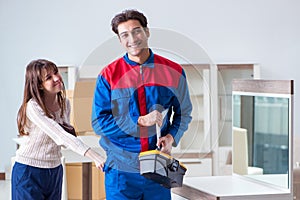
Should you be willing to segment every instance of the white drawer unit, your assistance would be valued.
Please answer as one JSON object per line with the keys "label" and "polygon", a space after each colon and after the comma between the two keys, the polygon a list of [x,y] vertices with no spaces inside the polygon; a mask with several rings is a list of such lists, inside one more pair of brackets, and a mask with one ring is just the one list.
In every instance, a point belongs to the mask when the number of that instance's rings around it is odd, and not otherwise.
{"label": "white drawer unit", "polygon": [[179,159],[179,160],[187,169],[185,176],[187,177],[191,177],[208,176],[212,176],[212,159],[210,158],[182,158],[184,159]]}

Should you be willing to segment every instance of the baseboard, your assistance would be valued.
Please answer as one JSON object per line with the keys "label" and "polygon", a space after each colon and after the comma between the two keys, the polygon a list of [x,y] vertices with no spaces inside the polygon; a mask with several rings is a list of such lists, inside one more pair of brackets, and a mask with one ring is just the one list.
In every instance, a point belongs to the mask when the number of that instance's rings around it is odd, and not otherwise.
{"label": "baseboard", "polygon": [[5,180],[5,173],[0,172],[0,180]]}

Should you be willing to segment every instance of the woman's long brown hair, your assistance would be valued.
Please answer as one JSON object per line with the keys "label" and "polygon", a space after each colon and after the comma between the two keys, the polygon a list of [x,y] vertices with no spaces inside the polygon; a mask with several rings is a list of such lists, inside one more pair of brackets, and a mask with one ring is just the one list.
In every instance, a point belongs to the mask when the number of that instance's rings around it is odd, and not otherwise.
{"label": "woman's long brown hair", "polygon": [[[27,120],[26,112],[27,102],[31,99],[35,100],[50,119],[54,117],[45,105],[43,88],[42,84],[44,80],[43,76],[45,69],[47,73],[48,72],[57,72],[58,70],[57,66],[53,62],[43,59],[39,59],[31,62],[27,65],[25,77],[25,83],[23,100],[18,112],[17,117],[17,122],[18,130],[20,135],[27,135],[30,133],[26,133],[24,128],[25,128]],[[66,94],[63,82],[63,89],[57,93],[58,101],[61,112],[60,114],[62,118],[66,108]]]}

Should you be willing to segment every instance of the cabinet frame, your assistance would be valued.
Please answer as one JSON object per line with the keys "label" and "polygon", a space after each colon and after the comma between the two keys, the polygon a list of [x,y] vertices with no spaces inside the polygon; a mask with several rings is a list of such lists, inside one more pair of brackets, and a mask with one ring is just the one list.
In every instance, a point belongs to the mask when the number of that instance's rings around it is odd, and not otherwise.
{"label": "cabinet frame", "polygon": [[[188,129],[193,129],[197,132],[202,129],[202,136],[198,138],[187,130],[183,137],[176,148],[172,148],[174,153],[188,154],[193,153],[206,153],[212,155],[212,175],[219,175],[219,145],[223,143],[220,133],[223,127],[221,127],[224,120],[228,124],[227,131],[230,135],[231,117],[225,116],[223,114],[224,110],[224,101],[227,101],[226,98],[230,99],[232,95],[230,91],[222,96],[221,95],[220,81],[222,81],[222,72],[225,71],[230,73],[230,71],[236,72],[236,76],[229,77],[225,84],[227,85],[231,85],[232,77],[237,78],[255,79],[259,78],[260,70],[259,65],[255,63],[218,63],[216,64],[181,64],[187,76],[187,81],[189,85],[191,98],[192,102],[201,103],[202,109],[197,109],[201,111],[200,117],[198,113],[193,112],[192,113],[193,119]],[[195,129],[193,123],[203,127]],[[201,80],[197,80],[197,71],[199,74]],[[229,140],[226,142],[230,145],[230,138],[224,137]],[[202,82],[205,81],[206,86],[199,86],[204,83]],[[199,89],[201,91],[194,91],[193,88]],[[203,142],[198,140],[199,138],[203,139]],[[185,149],[185,147],[192,147],[189,149]],[[243,73],[245,69],[248,73]],[[250,76],[248,72],[252,71]],[[190,146],[186,145],[190,142]],[[225,85],[223,90],[226,90]]]}

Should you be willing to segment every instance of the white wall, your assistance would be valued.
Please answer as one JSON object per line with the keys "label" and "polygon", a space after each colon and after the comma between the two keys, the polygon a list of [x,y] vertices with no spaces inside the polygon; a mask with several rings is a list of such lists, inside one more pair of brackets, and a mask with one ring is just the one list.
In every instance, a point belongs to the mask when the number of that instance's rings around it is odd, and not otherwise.
{"label": "white wall", "polygon": [[[148,18],[150,27],[162,28],[175,31],[184,35],[205,49],[210,58],[215,62],[255,62],[261,64],[261,77],[271,79],[294,79],[296,84],[300,79],[300,74],[297,69],[300,65],[298,55],[300,51],[300,0],[246,0],[242,1],[234,0],[221,0],[217,1],[195,0],[191,1],[173,0],[159,0],[145,1],[129,0],[125,1],[73,0],[52,0],[47,1],[29,0],[25,1],[9,0],[0,0],[0,63],[2,74],[0,81],[1,89],[0,108],[1,114],[0,118],[1,126],[0,153],[0,172],[8,168],[10,164],[10,157],[15,154],[15,144],[11,139],[17,135],[16,122],[16,113],[22,100],[25,68],[31,59],[47,58],[59,65],[73,65],[80,66],[93,50],[113,36],[110,26],[110,20],[117,13],[127,8],[135,8],[144,12]],[[295,122],[300,119],[299,97],[300,89],[295,86]],[[295,123],[295,133],[300,132],[300,124]]]}

